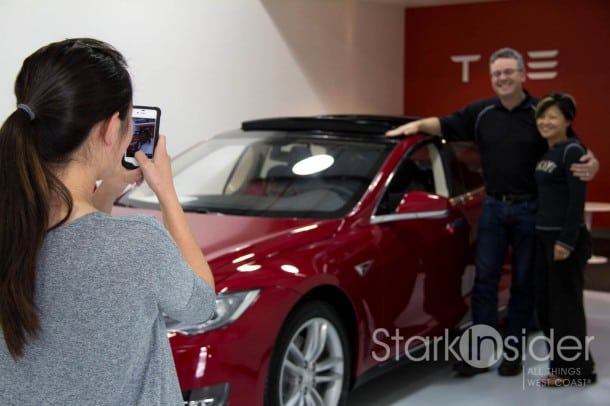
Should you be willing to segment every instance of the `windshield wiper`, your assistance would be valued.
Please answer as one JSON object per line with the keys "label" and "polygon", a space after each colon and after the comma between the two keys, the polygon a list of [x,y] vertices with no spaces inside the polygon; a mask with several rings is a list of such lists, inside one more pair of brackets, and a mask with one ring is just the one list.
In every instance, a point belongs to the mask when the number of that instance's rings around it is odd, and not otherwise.
{"label": "windshield wiper", "polygon": [[186,212],[205,213],[214,213],[214,212],[204,207],[199,207],[201,206],[195,207],[185,207],[183,206],[184,211]]}

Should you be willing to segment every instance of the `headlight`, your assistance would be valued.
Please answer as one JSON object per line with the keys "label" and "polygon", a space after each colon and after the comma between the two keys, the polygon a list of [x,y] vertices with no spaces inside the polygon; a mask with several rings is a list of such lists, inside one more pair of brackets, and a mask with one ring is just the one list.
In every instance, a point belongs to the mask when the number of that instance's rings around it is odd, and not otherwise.
{"label": "headlight", "polygon": [[213,330],[229,324],[236,320],[253,304],[260,294],[260,289],[255,290],[216,294],[216,310],[212,318],[202,323],[188,323],[177,321],[165,315],[165,320],[168,334],[177,333],[185,335],[194,335]]}

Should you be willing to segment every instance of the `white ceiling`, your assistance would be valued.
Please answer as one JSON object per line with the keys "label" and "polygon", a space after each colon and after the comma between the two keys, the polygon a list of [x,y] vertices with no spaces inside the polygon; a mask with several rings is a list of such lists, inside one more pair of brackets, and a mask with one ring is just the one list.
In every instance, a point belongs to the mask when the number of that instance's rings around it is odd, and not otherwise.
{"label": "white ceiling", "polygon": [[436,6],[458,4],[475,3],[495,1],[500,1],[498,0],[360,0],[362,1],[374,3],[383,3],[391,5],[401,6],[407,8]]}

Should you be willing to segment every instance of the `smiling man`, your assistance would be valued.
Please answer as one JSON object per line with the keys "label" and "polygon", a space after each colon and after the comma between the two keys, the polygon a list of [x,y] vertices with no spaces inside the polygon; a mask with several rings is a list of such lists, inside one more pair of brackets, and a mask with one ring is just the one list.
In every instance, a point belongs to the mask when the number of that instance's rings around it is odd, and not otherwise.
{"label": "smiling man", "polygon": [[[511,342],[512,349],[523,348],[523,330],[529,328],[534,311],[534,283],[533,270],[535,239],[536,197],[535,168],[538,161],[548,147],[546,142],[537,131],[534,115],[537,100],[522,87],[526,78],[523,58],[519,52],[510,48],[502,48],[493,53],[489,61],[491,85],[497,96],[476,101],[447,116],[426,118],[408,123],[388,132],[388,136],[412,135],[418,133],[441,135],[448,141],[468,140],[477,142],[480,146],[482,166],[487,195],[482,206],[478,228],[476,260],[476,274],[472,297],[472,323],[498,327],[498,299],[497,294],[502,266],[508,247],[512,247],[512,280],[507,322],[504,329],[505,341]],[[506,351],[498,372],[501,376],[512,376],[521,373],[523,355],[518,350]],[[582,163],[573,165],[572,171],[583,180],[589,180],[596,174],[599,164],[592,153],[583,156]],[[459,362],[453,367],[459,376],[469,376],[488,371],[488,368],[477,368],[464,362]]]}

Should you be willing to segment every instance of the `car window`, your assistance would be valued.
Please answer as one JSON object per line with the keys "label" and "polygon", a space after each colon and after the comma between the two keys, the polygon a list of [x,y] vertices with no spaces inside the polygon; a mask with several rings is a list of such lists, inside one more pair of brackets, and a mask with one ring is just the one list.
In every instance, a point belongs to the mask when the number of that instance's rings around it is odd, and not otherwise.
{"label": "car window", "polygon": [[394,212],[406,192],[413,191],[423,191],[434,192],[434,184],[432,175],[431,164],[427,149],[420,149],[415,156],[404,158],[394,173],[391,180],[382,197],[381,204],[379,208],[378,214],[386,214]]}
{"label": "car window", "polygon": [[405,194],[412,191],[423,191],[431,193],[446,195],[446,185],[443,166],[441,157],[435,144],[430,142],[421,145],[408,152],[396,168],[382,196],[376,212],[377,216],[386,214],[390,214],[394,212]]}
{"label": "car window", "polygon": [[449,196],[454,197],[479,189],[484,186],[484,182],[481,165],[479,149],[477,144],[470,142],[452,142],[446,144],[443,150],[443,154],[447,164],[447,170],[451,192]]}
{"label": "car window", "polygon": [[[185,210],[257,216],[313,218],[334,218],[345,214],[351,210],[367,189],[393,145],[376,141],[325,136],[321,134],[298,134],[274,131],[243,134],[238,132],[232,136],[215,138],[201,144],[172,161],[177,192]],[[155,196],[145,188],[139,188],[120,201],[125,205],[144,207],[157,204]]]}

